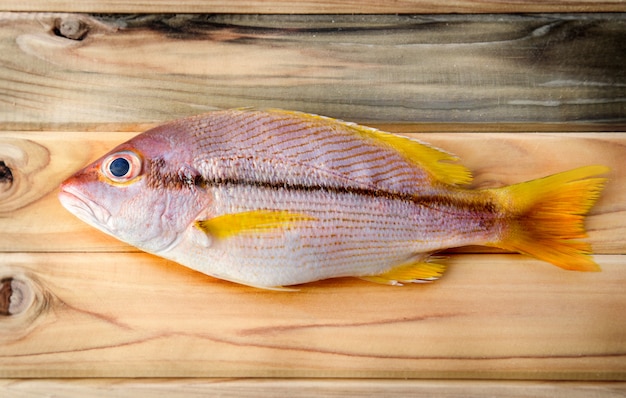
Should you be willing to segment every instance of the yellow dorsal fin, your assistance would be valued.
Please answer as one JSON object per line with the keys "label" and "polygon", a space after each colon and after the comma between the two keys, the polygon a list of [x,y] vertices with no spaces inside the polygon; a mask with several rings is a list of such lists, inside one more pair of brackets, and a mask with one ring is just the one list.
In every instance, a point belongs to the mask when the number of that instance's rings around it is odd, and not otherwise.
{"label": "yellow dorsal fin", "polygon": [[456,163],[459,159],[458,157],[428,144],[414,139],[385,132],[375,129],[358,125],[348,124],[362,137],[376,141],[391,147],[403,155],[408,161],[421,167],[429,171],[435,179],[447,184],[456,185],[465,185],[471,183],[472,179],[472,174],[466,167],[460,164]]}
{"label": "yellow dorsal fin", "polygon": [[196,221],[196,227],[215,238],[222,239],[228,238],[239,234],[264,231],[280,228],[286,228],[297,222],[316,220],[314,218],[306,215],[285,211],[275,210],[254,210],[254,211],[226,214],[209,219]]}
{"label": "yellow dorsal fin", "polygon": [[360,278],[368,281],[383,284],[401,286],[405,283],[418,283],[431,282],[440,278],[445,271],[446,266],[441,264],[421,261],[404,264],[397,266],[382,274],[362,277]]}
{"label": "yellow dorsal fin", "polygon": [[437,180],[444,183],[454,185],[465,185],[471,183],[472,175],[469,169],[458,163],[459,157],[415,139],[386,132],[373,128],[318,115],[292,111],[285,111],[275,109],[271,112],[280,112],[302,118],[309,118],[315,120],[323,120],[336,122],[348,128],[361,138],[381,146],[393,149],[401,154],[408,162],[426,170]]}

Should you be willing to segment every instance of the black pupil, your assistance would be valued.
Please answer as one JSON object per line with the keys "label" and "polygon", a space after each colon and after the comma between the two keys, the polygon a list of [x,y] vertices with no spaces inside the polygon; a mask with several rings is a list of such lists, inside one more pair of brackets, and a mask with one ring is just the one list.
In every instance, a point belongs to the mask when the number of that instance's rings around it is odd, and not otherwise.
{"label": "black pupil", "polygon": [[112,175],[116,177],[123,177],[127,175],[130,169],[130,165],[129,161],[123,158],[117,158],[110,163],[109,168]]}

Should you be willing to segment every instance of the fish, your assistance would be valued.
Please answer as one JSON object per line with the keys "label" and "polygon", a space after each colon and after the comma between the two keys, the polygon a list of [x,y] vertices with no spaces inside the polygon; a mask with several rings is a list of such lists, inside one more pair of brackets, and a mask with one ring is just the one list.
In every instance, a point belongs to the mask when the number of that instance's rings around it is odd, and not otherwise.
{"label": "fish", "polygon": [[221,110],[169,122],[133,137],[61,183],[59,197],[61,204],[82,221],[133,246],[219,279],[264,289],[287,290],[292,286],[331,278],[354,277],[385,285],[400,285],[435,281],[443,275],[447,265],[435,255],[445,249],[469,245],[481,245],[525,254],[567,270],[600,271],[598,264],[593,260],[583,221],[602,192],[609,168],[602,165],[589,165],[538,179],[502,187],[478,189],[468,188],[473,176],[457,156],[422,141],[333,118],[287,110],[246,108]]}

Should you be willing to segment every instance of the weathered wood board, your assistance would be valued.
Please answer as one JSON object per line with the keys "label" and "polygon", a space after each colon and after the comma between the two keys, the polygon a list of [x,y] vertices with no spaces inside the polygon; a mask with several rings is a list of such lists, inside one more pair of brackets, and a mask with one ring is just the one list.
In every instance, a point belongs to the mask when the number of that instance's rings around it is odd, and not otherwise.
{"label": "weathered wood board", "polygon": [[[384,391],[407,395],[624,396],[624,384],[544,383],[557,380],[626,380],[626,133],[626,14],[464,15],[111,15],[130,11],[226,11],[231,3],[99,2],[6,2],[0,10],[106,11],[107,15],[72,14],[0,13],[0,335],[0,378],[37,378],[33,380],[0,380],[0,395],[26,396],[52,390],[67,396],[131,393],[270,395],[277,391],[307,397],[310,391],[358,396]],[[416,137],[458,154],[475,175],[475,188],[509,184],[588,164],[602,163],[612,167],[606,191],[586,222],[602,273],[570,273],[524,256],[466,249],[449,254],[449,272],[436,284],[400,288],[384,287],[348,278],[303,285],[298,293],[267,292],[216,280],[127,246],[83,224],[61,208],[56,197],[59,181],[119,143],[158,122],[214,109],[240,106],[283,107],[333,116]],[[623,11],[623,1],[569,1],[565,2],[516,2],[518,11]],[[447,1],[431,12],[511,12],[511,3]],[[294,12],[346,12],[345,2],[302,2]],[[285,2],[245,2],[245,12],[285,12]],[[97,377],[199,377],[194,380],[93,380]],[[429,2],[396,2],[395,13],[432,6]],[[378,3],[362,3],[361,12],[379,12]],[[70,382],[44,379],[61,377],[92,378]],[[260,380],[224,380],[215,378],[264,377]],[[447,380],[458,379],[492,379],[488,382]],[[345,378],[374,379],[361,384]]]}
{"label": "weathered wood board", "polygon": [[289,108],[359,121],[455,122],[460,123],[517,122],[626,123],[626,14],[466,15],[294,16],[206,15],[123,15],[96,18],[85,15],[4,13],[0,15],[0,48],[5,55],[0,60],[0,123],[7,128],[30,129],[83,124],[135,123],[160,121],[213,109],[246,106]]}

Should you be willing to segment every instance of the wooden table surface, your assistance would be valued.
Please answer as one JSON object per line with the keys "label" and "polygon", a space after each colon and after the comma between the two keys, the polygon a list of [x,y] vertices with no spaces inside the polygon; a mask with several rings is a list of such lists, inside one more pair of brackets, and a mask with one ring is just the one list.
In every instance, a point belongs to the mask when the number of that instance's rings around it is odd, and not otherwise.
{"label": "wooden table surface", "polygon": [[[626,14],[602,12],[626,11],[622,1],[516,2],[518,9],[495,2],[438,1],[437,15],[396,15],[380,9],[379,2],[365,2],[359,11],[384,15],[302,15],[349,11],[347,2],[301,2],[290,15],[267,15],[285,10],[285,2],[249,2],[237,12],[223,2],[178,2],[132,2],[134,10],[113,2],[38,3],[5,1],[0,10],[29,12],[0,13],[0,305],[0,394],[28,397],[55,393],[60,396],[148,395],[293,396],[399,394],[405,396],[626,396],[626,210]],[[313,112],[365,124],[424,140],[458,155],[474,173],[474,188],[506,185],[589,164],[605,164],[611,168],[607,188],[585,223],[601,273],[573,273],[520,255],[473,247],[448,252],[449,270],[438,283],[397,288],[347,278],[307,284],[294,293],[264,291],[220,281],[134,249],[87,226],[63,209],[56,198],[59,182],[112,147],[161,122],[214,109],[242,106],[277,107]],[[424,12],[429,2],[397,2],[396,12]],[[519,11],[570,13],[520,15]],[[103,12],[107,15],[41,12]],[[445,14],[453,9],[470,14]],[[175,11],[197,14],[157,14]]]}

